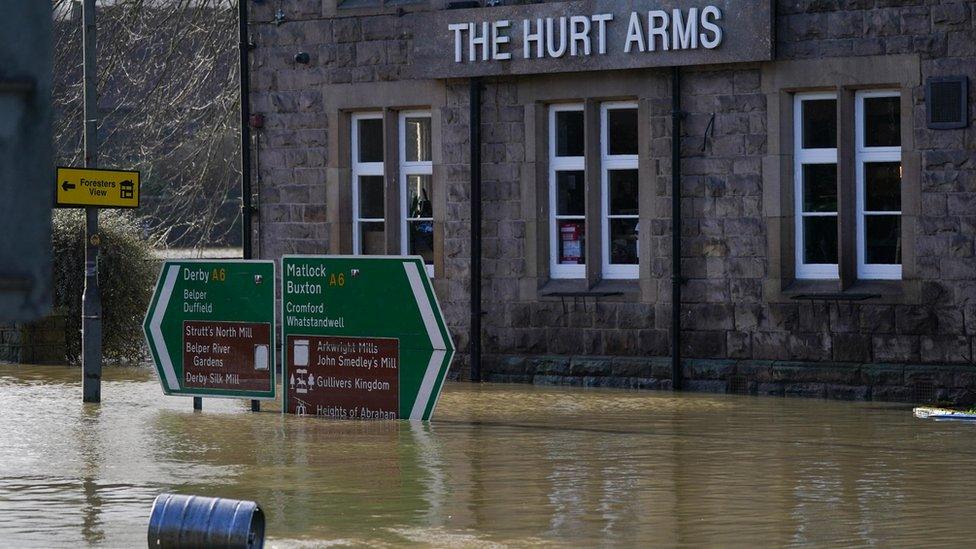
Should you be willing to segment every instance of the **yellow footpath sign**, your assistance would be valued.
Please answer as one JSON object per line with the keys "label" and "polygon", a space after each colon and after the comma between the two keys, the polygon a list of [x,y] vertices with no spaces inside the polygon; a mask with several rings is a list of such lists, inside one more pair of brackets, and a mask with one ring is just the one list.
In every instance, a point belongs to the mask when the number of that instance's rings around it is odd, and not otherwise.
{"label": "yellow footpath sign", "polygon": [[140,189],[140,173],[136,171],[57,167],[56,184],[56,205],[63,207],[72,207],[89,206],[109,208],[135,208],[139,207]]}

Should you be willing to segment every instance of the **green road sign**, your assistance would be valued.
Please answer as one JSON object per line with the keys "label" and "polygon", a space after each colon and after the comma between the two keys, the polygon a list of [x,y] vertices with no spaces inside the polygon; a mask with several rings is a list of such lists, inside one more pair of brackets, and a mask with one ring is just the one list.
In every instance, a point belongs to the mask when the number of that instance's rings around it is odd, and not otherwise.
{"label": "green road sign", "polygon": [[144,324],[144,332],[165,394],[176,395],[269,399],[275,398],[275,265],[273,261],[218,260],[212,261],[165,261]]}
{"label": "green road sign", "polygon": [[454,354],[454,347],[421,257],[338,256],[287,256],[282,259],[282,332],[284,343],[284,411],[301,415],[315,415],[338,419],[430,419]]}

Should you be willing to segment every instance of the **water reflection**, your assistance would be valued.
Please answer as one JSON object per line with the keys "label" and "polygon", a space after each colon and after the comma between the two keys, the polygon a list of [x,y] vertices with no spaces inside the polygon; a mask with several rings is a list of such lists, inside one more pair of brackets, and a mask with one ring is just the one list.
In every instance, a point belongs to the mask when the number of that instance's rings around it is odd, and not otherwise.
{"label": "water reflection", "polygon": [[78,425],[78,436],[83,466],[82,489],[84,496],[82,534],[84,541],[90,545],[98,544],[104,540],[104,533],[101,522],[102,505],[103,501],[98,491],[97,480],[100,466],[105,457],[101,451],[99,438],[104,432],[100,425],[101,407],[92,405],[83,405],[81,419]]}
{"label": "water reflection", "polygon": [[0,540],[17,547],[74,545],[137,546],[144,544],[149,507],[155,494],[166,491],[258,500],[266,510],[272,546],[291,547],[344,543],[378,545],[593,545],[597,544],[730,545],[962,545],[976,532],[966,515],[968,496],[976,486],[974,426],[919,422],[901,406],[733,396],[681,395],[506,386],[449,385],[434,423],[341,423],[268,412],[253,415],[240,400],[205,400],[204,413],[193,413],[188,399],[162,397],[153,375],[143,371],[108,371],[102,406],[81,405],[78,370],[0,367]]}

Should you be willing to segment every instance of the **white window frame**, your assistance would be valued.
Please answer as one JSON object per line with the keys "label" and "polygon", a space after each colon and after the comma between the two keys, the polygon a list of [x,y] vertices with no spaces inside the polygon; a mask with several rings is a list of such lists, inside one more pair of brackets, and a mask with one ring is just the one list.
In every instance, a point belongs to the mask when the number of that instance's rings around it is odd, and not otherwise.
{"label": "white window frame", "polygon": [[868,214],[865,210],[865,164],[877,162],[897,162],[903,167],[901,146],[889,147],[866,147],[864,143],[864,100],[868,98],[891,97],[901,97],[899,90],[885,90],[881,91],[864,91],[855,93],[855,114],[856,146],[855,157],[856,179],[857,237],[857,273],[859,279],[877,279],[898,280],[902,278],[902,264],[866,264],[866,240],[864,220],[866,215],[902,215],[903,210],[893,211],[873,211]]}
{"label": "white window frame", "polygon": [[[838,149],[804,149],[802,140],[803,122],[802,102],[808,100],[838,99],[837,93],[830,92],[826,93],[803,93],[794,95],[794,201],[795,235],[794,245],[795,251],[795,275],[797,279],[839,279],[839,264],[807,264],[804,260],[804,217],[836,217],[840,228],[840,196],[838,192],[838,211],[833,214],[826,212],[803,212],[803,166],[810,164],[838,164]],[[838,247],[841,241],[838,237]],[[840,252],[838,248],[838,260]]]}
{"label": "white window frame", "polygon": [[615,219],[638,219],[638,262],[640,249],[639,240],[639,201],[638,205],[638,215],[610,215],[609,172],[625,170],[639,170],[639,155],[609,155],[609,133],[608,112],[612,110],[638,109],[638,103],[633,101],[619,101],[601,103],[601,204],[602,246],[602,274],[605,279],[637,279],[639,275],[639,264],[611,264],[610,259],[610,220]]}
{"label": "white window frame", "polygon": [[582,220],[586,226],[586,213],[585,208],[583,215],[575,216],[556,216],[557,198],[556,188],[557,184],[556,173],[562,171],[583,171],[585,180],[585,145],[583,156],[573,157],[556,157],[557,146],[556,119],[558,112],[584,112],[584,103],[579,103],[550,105],[549,110],[549,213],[550,239],[550,277],[554,279],[568,279],[585,278],[586,274],[585,253],[583,258],[584,264],[574,265],[560,264],[558,260],[559,240],[558,221],[562,219],[573,220]]}
{"label": "white window frame", "polygon": [[[431,110],[412,110],[399,112],[398,134],[399,150],[399,174],[401,253],[408,256],[410,252],[409,243],[409,223],[415,221],[426,221],[435,222],[433,217],[426,218],[408,217],[408,191],[407,184],[409,175],[426,175],[433,176],[433,161],[408,162],[406,154],[406,119],[411,118],[425,118],[430,119],[432,124]],[[430,278],[434,276],[434,264],[424,264]],[[432,194],[434,184],[432,179]],[[433,128],[431,124],[431,132]]]}
{"label": "white window frame", "polygon": [[385,177],[384,168],[384,162],[359,162],[359,121],[367,120],[383,119],[383,113],[378,112],[364,112],[351,114],[351,178],[353,233],[352,238],[354,255],[362,255],[360,238],[362,223],[380,222],[384,223],[384,231],[386,228],[386,218],[364,218],[360,216],[360,196],[359,179],[363,176],[376,176]]}

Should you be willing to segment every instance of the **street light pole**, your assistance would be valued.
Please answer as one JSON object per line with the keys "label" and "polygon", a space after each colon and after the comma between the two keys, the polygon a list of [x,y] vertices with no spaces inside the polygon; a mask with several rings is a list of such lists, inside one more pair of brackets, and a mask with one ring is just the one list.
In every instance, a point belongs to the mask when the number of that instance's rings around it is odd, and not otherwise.
{"label": "street light pole", "polygon": [[[86,207],[85,212],[86,219],[85,238],[85,281],[82,302],[82,344],[83,402],[99,403],[101,399],[102,343],[102,307],[98,279],[98,260],[100,240],[98,233],[98,207]],[[95,0],[84,0],[82,8],[83,33],[84,143],[84,166],[90,168],[97,167],[97,92]]]}

